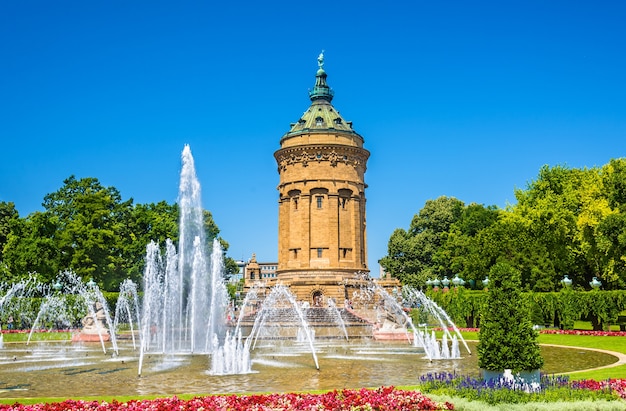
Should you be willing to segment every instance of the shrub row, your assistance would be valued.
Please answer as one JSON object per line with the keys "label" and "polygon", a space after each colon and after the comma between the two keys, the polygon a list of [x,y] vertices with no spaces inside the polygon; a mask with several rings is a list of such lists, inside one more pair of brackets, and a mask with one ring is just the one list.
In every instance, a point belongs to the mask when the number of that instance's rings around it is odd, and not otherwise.
{"label": "shrub row", "polygon": [[[621,317],[620,313],[626,309],[626,291],[622,290],[604,291],[595,290],[589,291],[576,291],[569,289],[564,289],[559,292],[524,292],[523,296],[530,305],[534,323],[542,326],[566,329],[573,329],[575,321],[582,319],[592,321],[593,329],[599,331],[604,330],[608,331],[611,325],[619,324],[623,329],[626,324],[626,317]],[[480,326],[480,314],[486,300],[487,292],[479,290],[469,290],[462,288],[448,290],[447,292],[428,290],[427,295],[449,314],[455,323],[461,326],[472,328]]]}

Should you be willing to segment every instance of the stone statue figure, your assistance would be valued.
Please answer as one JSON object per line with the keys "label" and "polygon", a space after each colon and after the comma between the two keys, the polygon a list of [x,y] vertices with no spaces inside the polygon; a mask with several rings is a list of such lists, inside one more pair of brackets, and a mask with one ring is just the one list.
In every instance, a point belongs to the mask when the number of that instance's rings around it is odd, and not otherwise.
{"label": "stone statue figure", "polygon": [[324,50],[322,50],[322,51],[319,55],[317,59],[319,68],[323,68],[324,62]]}
{"label": "stone statue figure", "polygon": [[83,327],[81,332],[87,334],[97,334],[101,333],[103,334],[108,332],[106,325],[106,316],[103,305],[99,302],[94,302],[94,310],[93,314],[90,313],[81,320]]}

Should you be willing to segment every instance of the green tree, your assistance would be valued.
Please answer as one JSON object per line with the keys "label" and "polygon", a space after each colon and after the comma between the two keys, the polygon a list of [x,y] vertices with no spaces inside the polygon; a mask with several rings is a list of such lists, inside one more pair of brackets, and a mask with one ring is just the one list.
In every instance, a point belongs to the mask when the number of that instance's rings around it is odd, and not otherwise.
{"label": "green tree", "polygon": [[19,214],[15,207],[14,202],[0,202],[0,261],[4,260],[3,259],[3,250],[8,240],[9,235],[12,230],[12,226],[19,217]]}
{"label": "green tree", "polygon": [[596,171],[592,170],[569,169],[562,166],[549,167],[545,166],[540,169],[538,178],[529,184],[527,190],[515,190],[518,202],[512,211],[528,228],[528,235],[535,240],[534,264],[530,274],[531,288],[537,291],[553,291],[558,289],[560,280],[567,274],[575,281],[581,282],[590,270],[581,242],[578,223],[579,212],[584,206],[580,187],[585,186]]}
{"label": "green tree", "polygon": [[3,256],[6,269],[12,279],[16,280],[29,274],[37,274],[41,281],[51,283],[57,274],[62,268],[60,264],[60,251],[53,238],[58,227],[46,212],[34,212],[24,219],[13,220],[12,229],[8,236]]}
{"label": "green tree", "polygon": [[128,262],[128,267],[127,276],[136,283],[141,284],[145,262],[146,247],[152,240],[160,244],[165,244],[166,239],[171,239],[175,244],[178,240],[178,226],[179,210],[177,204],[168,204],[165,200],[157,203],[141,204],[136,204],[132,210],[126,226],[127,231],[124,236],[124,255]]}
{"label": "green tree", "polygon": [[96,178],[85,178],[77,180],[74,176],[70,176],[58,191],[45,195],[43,205],[47,214],[56,226],[56,232],[52,235],[52,239],[58,248],[60,257],[59,266],[65,269],[70,269],[83,278],[92,278],[106,290],[115,290],[127,275],[129,263],[125,255],[124,241],[128,241],[129,234],[127,224],[132,212],[132,200],[123,201],[118,190],[113,187],[103,187]]}
{"label": "green tree", "polygon": [[486,303],[482,311],[479,336],[479,342],[477,347],[479,367],[486,370],[500,372],[509,368],[515,372],[539,370],[543,365],[543,360],[537,340],[538,332],[533,329],[530,311],[520,289],[521,281],[520,272],[512,267],[507,263],[499,262],[492,267],[489,273],[489,290]]}
{"label": "green tree", "polygon": [[451,226],[445,242],[435,255],[435,259],[440,266],[449,266],[452,274],[458,274],[466,280],[471,280],[478,285],[486,275],[488,268],[491,264],[485,264],[484,254],[479,242],[479,235],[498,221],[501,211],[495,206],[485,206],[473,203],[464,208],[459,219]]}
{"label": "green tree", "polygon": [[609,202],[610,207],[614,209],[619,209],[623,212],[626,212],[626,158],[620,158],[618,159],[611,159],[609,163],[603,167],[601,172],[603,183]]}
{"label": "green tree", "polygon": [[428,200],[418,214],[414,216],[408,230],[398,229],[394,231],[388,244],[388,255],[381,259],[380,263],[384,269],[405,284],[423,286],[428,278],[433,275],[450,275],[451,271],[447,265],[438,264],[435,255],[439,249],[445,242],[451,226],[460,218],[464,205],[461,201],[451,197],[442,196],[434,200]]}

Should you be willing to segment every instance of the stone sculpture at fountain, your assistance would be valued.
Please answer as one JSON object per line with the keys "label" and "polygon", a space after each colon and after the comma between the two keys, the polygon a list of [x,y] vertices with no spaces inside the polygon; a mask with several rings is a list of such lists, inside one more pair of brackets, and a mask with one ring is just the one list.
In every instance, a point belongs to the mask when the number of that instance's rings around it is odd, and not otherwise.
{"label": "stone sculpture at fountain", "polygon": [[74,334],[73,339],[75,341],[100,341],[101,337],[105,341],[109,341],[110,337],[109,330],[107,327],[107,319],[103,304],[97,300],[93,305],[92,311],[81,320],[82,327],[79,333]]}

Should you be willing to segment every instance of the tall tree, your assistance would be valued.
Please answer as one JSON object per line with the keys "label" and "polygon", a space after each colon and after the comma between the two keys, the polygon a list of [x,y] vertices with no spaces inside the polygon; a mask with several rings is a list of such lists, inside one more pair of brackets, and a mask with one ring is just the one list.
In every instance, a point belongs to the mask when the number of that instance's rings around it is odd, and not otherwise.
{"label": "tall tree", "polygon": [[15,207],[14,202],[6,202],[2,201],[4,202],[0,202],[0,261],[4,260],[3,259],[3,250],[8,240],[8,236],[12,230],[12,226],[19,217],[19,214]]}
{"label": "tall tree", "polygon": [[178,240],[178,229],[179,209],[177,204],[168,204],[165,200],[157,203],[141,204],[136,204],[132,210],[127,225],[127,232],[124,243],[125,245],[124,254],[129,266],[127,276],[136,283],[141,284],[145,261],[146,248],[150,241],[154,241],[160,244],[164,244],[167,239],[172,240],[175,244]]}
{"label": "tall tree", "polygon": [[408,230],[399,229],[394,232],[388,244],[388,255],[379,261],[384,269],[405,284],[420,286],[424,285],[429,276],[436,275],[447,275],[451,274],[449,267],[437,263],[435,255],[446,240],[450,228],[461,216],[464,205],[461,201],[451,197],[442,196],[434,200],[428,200],[418,214],[414,216]]}
{"label": "tall tree", "polygon": [[3,257],[7,272],[11,278],[16,280],[31,273],[37,275],[41,281],[51,283],[59,271],[64,268],[60,264],[60,251],[53,238],[58,227],[46,212],[34,212],[24,219],[16,220],[12,226],[12,230],[8,236]]}
{"label": "tall tree", "polygon": [[569,169],[562,166],[549,167],[545,166],[540,169],[538,178],[529,184],[526,191],[516,190],[516,197],[518,201],[512,212],[526,222],[529,229],[528,235],[537,240],[539,254],[535,266],[535,271],[533,275],[533,288],[538,291],[552,291],[558,288],[563,275],[567,274],[574,278],[583,276],[580,271],[587,271],[585,260],[582,256],[580,241],[578,234],[577,215],[582,206],[580,194],[578,190],[589,170]]}
{"label": "tall tree", "polygon": [[452,273],[458,274],[463,278],[479,284],[487,274],[488,268],[491,264],[486,264],[485,254],[480,244],[479,235],[492,226],[499,220],[501,211],[495,206],[488,206],[472,203],[464,208],[459,219],[451,226],[446,241],[436,254],[436,259],[441,266],[449,266]]}
{"label": "tall tree", "polygon": [[105,187],[95,178],[77,179],[71,175],[59,190],[44,197],[43,205],[51,220],[55,223],[57,231],[52,237],[60,252],[60,266],[74,271],[84,278],[90,277],[106,289],[115,289],[127,275],[128,262],[124,257],[124,239],[128,234],[126,227],[132,211],[132,200],[123,201],[118,190],[113,187]]}

